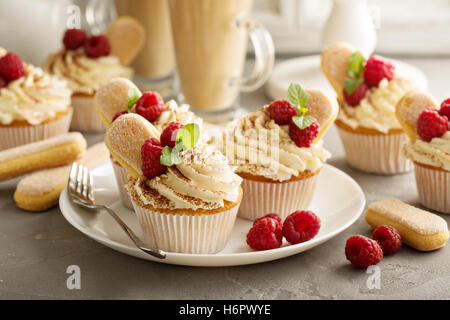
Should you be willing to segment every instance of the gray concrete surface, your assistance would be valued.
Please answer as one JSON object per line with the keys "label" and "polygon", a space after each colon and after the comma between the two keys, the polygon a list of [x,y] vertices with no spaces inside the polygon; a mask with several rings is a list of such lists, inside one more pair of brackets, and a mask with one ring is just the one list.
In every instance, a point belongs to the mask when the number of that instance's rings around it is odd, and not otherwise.
{"label": "gray concrete surface", "polygon": [[[428,253],[421,253],[405,246],[395,255],[386,257],[379,264],[381,279],[379,289],[368,289],[367,282],[370,274],[352,267],[346,260],[344,254],[345,241],[351,234],[371,235],[369,229],[362,217],[347,230],[329,241],[309,251],[281,260],[254,265],[220,268],[203,268],[166,265],[137,259],[117,252],[101,245],[75,230],[62,216],[58,207],[43,213],[28,213],[16,208],[12,197],[17,180],[0,183],[0,299],[188,299],[432,299],[450,298],[450,246]],[[336,130],[332,128],[325,138],[326,147],[332,152],[333,156],[329,163],[350,174],[363,188],[368,203],[388,197],[395,197],[417,206],[417,195],[413,173],[390,177],[371,175],[356,171],[347,165]],[[423,69],[429,77],[431,91],[439,101],[450,95],[450,83],[447,78],[450,68],[450,59],[406,59],[411,63]],[[68,290],[66,286],[67,277],[66,270],[69,265],[78,265],[81,269],[81,290]],[[242,97],[242,104],[252,110],[267,102],[262,90]],[[87,140],[91,143],[103,140],[101,135],[89,135]],[[450,216],[442,216],[450,224]]]}

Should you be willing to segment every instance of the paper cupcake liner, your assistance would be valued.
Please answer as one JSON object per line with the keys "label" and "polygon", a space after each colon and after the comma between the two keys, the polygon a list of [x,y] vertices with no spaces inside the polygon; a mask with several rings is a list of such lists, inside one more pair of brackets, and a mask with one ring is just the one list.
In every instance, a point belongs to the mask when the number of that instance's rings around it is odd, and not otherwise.
{"label": "paper cupcake liner", "polygon": [[68,132],[72,116],[72,109],[65,115],[57,119],[40,125],[18,126],[17,127],[13,126],[10,127],[6,126],[0,126],[0,150],[8,149],[22,145],[46,139],[63,134]]}
{"label": "paper cupcake liner", "polygon": [[426,167],[414,162],[415,174],[420,203],[426,207],[443,213],[450,214],[450,172]]}
{"label": "paper cupcake liner", "polygon": [[256,181],[244,178],[241,185],[243,189],[244,193],[238,216],[250,220],[254,220],[263,216],[269,213],[276,213],[280,215],[283,220],[294,211],[308,209],[316,187],[319,174],[313,176],[302,180],[290,181],[278,183]]}
{"label": "paper cupcake liner", "polygon": [[70,129],[75,131],[88,132],[101,132],[105,131],[105,126],[103,122],[98,114],[94,105],[94,97],[86,96],[80,96],[74,95],[71,99],[74,112]]}
{"label": "paper cupcake liner", "polygon": [[405,133],[395,134],[371,135],[348,132],[338,127],[338,130],[345,150],[348,163],[353,167],[366,172],[380,174],[384,174],[388,175],[408,172],[413,169],[413,163],[403,154],[403,147],[408,138]]}
{"label": "paper cupcake liner", "polygon": [[239,207],[239,204],[228,210],[213,214],[206,214],[190,215],[163,213],[142,208],[132,201],[136,213],[146,242],[150,247],[164,250],[170,252],[201,254],[214,253],[218,252],[224,248],[231,234]]}
{"label": "paper cupcake liner", "polygon": [[128,208],[132,210],[133,210],[133,207],[130,196],[124,187],[128,180],[128,174],[126,170],[121,166],[115,162],[116,161],[111,160],[114,172],[118,186],[120,193],[121,199],[124,205]]}

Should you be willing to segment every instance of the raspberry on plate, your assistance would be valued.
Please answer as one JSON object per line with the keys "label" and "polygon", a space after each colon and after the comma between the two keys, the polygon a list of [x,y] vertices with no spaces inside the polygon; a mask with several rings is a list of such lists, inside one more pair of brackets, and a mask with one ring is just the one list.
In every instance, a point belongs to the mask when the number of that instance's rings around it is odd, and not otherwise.
{"label": "raspberry on plate", "polygon": [[64,34],[63,39],[63,43],[66,49],[71,50],[75,50],[82,46],[85,42],[87,38],[86,32],[84,30],[78,29],[68,29]]}
{"label": "raspberry on plate", "polygon": [[275,220],[271,218],[265,218],[255,221],[253,226],[249,231],[246,238],[247,243],[252,249],[257,250],[266,250],[278,248],[282,245],[282,228],[280,223]]}
{"label": "raspberry on plate", "polygon": [[295,143],[298,147],[302,148],[303,147],[309,148],[314,139],[316,138],[319,132],[319,125],[316,120],[309,126],[304,129],[300,129],[292,120],[289,124],[289,133],[291,138]]}
{"label": "raspberry on plate", "polygon": [[270,218],[275,220],[276,221],[282,226],[282,220],[280,216],[278,214],[274,213],[269,213],[262,217],[257,219],[253,222],[253,224],[254,226],[256,222],[260,220],[266,218]]}
{"label": "raspberry on plate", "polygon": [[283,235],[289,243],[294,244],[302,243],[311,239],[315,237],[319,231],[321,224],[319,217],[311,211],[299,211],[299,210],[290,214],[285,220],[283,226]]}
{"label": "raspberry on plate", "polygon": [[141,168],[145,177],[151,179],[164,173],[168,168],[160,163],[160,159],[163,148],[160,143],[156,138],[152,138],[146,141],[142,146],[141,151],[142,166]]}
{"label": "raspberry on plate", "polygon": [[368,89],[367,85],[363,81],[353,92],[353,93],[349,95],[344,88],[343,92],[344,98],[346,102],[349,106],[355,106],[359,105],[360,101],[364,98]]}
{"label": "raspberry on plate", "polygon": [[355,266],[359,268],[366,268],[371,265],[375,265],[379,263],[383,257],[383,252],[380,246],[376,241],[364,236],[360,235],[354,235],[347,239],[345,249],[345,254],[347,259]]}
{"label": "raspberry on plate", "polygon": [[417,132],[421,139],[427,142],[431,141],[431,139],[436,137],[440,137],[445,134],[448,129],[449,123],[449,119],[445,116],[440,115],[437,109],[430,107],[424,110],[423,110],[418,119],[417,126]]}
{"label": "raspberry on plate", "polygon": [[364,80],[366,84],[370,87],[374,87],[378,86],[379,82],[384,78],[388,79],[389,81],[393,79],[395,71],[395,67],[391,62],[384,60],[381,56],[377,55],[370,56],[365,65],[364,74]]}
{"label": "raspberry on plate", "polygon": [[7,81],[4,79],[0,77],[0,89],[6,87],[7,85]]}
{"label": "raspberry on plate", "polygon": [[395,253],[399,250],[402,244],[401,236],[397,230],[393,226],[382,225],[377,228],[373,233],[372,238],[379,244],[382,249],[384,255],[387,255]]}
{"label": "raspberry on plate", "polygon": [[118,112],[113,116],[112,121],[113,122],[119,117],[122,115],[126,114],[129,112],[127,111],[120,111],[122,112]]}
{"label": "raspberry on plate", "polygon": [[109,55],[111,50],[108,38],[106,36],[102,35],[95,35],[97,36],[92,36],[87,39],[84,44],[84,49],[87,56],[93,58],[97,58],[103,56],[107,56]]}
{"label": "raspberry on plate", "polygon": [[297,109],[292,106],[289,101],[285,100],[276,100],[278,101],[274,101],[269,105],[268,109],[270,116],[270,118],[274,120],[278,125],[286,125],[290,123],[292,117],[296,115],[298,111],[297,110]]}
{"label": "raspberry on plate", "polygon": [[446,116],[450,122],[450,98],[449,98],[445,100],[444,100],[441,104],[440,108],[439,113],[441,116]]}
{"label": "raspberry on plate", "polygon": [[164,102],[161,96],[156,92],[144,92],[138,100],[136,104],[136,112],[151,122],[155,121],[157,119],[164,109]]}
{"label": "raspberry on plate", "polygon": [[172,148],[174,148],[177,134],[180,128],[183,127],[183,124],[178,122],[171,122],[163,131],[161,134],[160,139],[162,147],[163,146],[168,146]]}
{"label": "raspberry on plate", "polygon": [[16,54],[12,52],[9,52],[0,59],[0,77],[7,81],[12,81],[20,78],[25,75],[25,70],[21,58]]}

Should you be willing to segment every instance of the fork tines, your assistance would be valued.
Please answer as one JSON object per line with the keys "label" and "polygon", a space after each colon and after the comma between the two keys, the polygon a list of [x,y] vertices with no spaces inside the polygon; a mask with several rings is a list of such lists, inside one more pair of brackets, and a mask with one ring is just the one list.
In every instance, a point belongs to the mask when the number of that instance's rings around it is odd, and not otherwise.
{"label": "fork tines", "polygon": [[92,203],[94,202],[93,189],[93,184],[92,177],[89,171],[88,167],[87,167],[76,162],[73,162],[69,177],[69,192],[73,195],[86,202]]}

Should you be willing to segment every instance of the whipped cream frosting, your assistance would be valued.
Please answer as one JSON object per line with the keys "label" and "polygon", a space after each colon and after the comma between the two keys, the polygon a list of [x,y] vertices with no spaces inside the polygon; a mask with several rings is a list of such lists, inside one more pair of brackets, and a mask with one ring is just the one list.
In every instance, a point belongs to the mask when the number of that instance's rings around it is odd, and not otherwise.
{"label": "whipped cream frosting", "polygon": [[416,139],[414,143],[410,142],[405,145],[404,149],[407,156],[414,161],[420,163],[440,168],[445,170],[450,171],[450,131],[448,131],[441,137],[435,137],[429,142],[424,141],[420,139]]}
{"label": "whipped cream frosting", "polygon": [[329,152],[324,149],[322,140],[320,140],[309,148],[299,148],[289,136],[289,125],[278,126],[270,117],[267,106],[234,122],[225,132],[222,137],[215,141],[218,148],[228,157],[230,164],[239,166],[235,172],[244,172],[278,181],[284,181],[296,176],[305,171],[315,172],[322,167],[324,162],[331,156]]}
{"label": "whipped cream frosting", "polygon": [[44,66],[45,70],[67,81],[70,88],[76,93],[80,93],[90,95],[94,94],[102,84],[115,77],[120,77],[131,78],[133,73],[131,68],[122,66],[118,57],[112,55],[95,58],[91,58],[85,55],[80,48],[79,50],[62,50],[50,56],[47,60]]}
{"label": "whipped cream frosting", "polygon": [[370,88],[367,92],[365,97],[360,101],[359,105],[353,107],[343,102],[339,113],[338,119],[352,128],[362,127],[376,130],[385,133],[392,129],[402,129],[395,116],[395,106],[405,93],[413,89],[411,82],[406,79],[397,77],[389,81],[385,78],[380,82],[378,87]]}
{"label": "whipped cream frosting", "polygon": [[10,124],[14,121],[26,121],[32,125],[37,125],[48,120],[52,119],[60,112],[66,112],[70,106],[70,100],[72,92],[67,86],[66,82],[44,72],[41,68],[35,67],[30,64],[24,63],[25,76],[8,83],[7,87],[0,89],[0,123],[4,125]]}
{"label": "whipped cream frosting", "polygon": [[145,206],[150,204],[153,208],[170,209],[216,209],[224,206],[224,200],[234,202],[239,201],[241,178],[234,173],[234,169],[228,165],[228,161],[226,157],[217,150],[211,146],[199,144],[184,153],[182,162],[175,166],[169,167],[166,173],[149,180],[142,176],[137,179],[130,178],[126,187],[131,196]]}
{"label": "whipped cream frosting", "polygon": [[179,105],[173,100],[166,103],[164,111],[160,115],[157,120],[152,123],[158,131],[162,132],[171,122],[179,122],[183,124],[192,123],[197,123],[201,129],[203,122],[203,120],[195,115],[193,112],[189,111],[189,105],[185,104]]}

